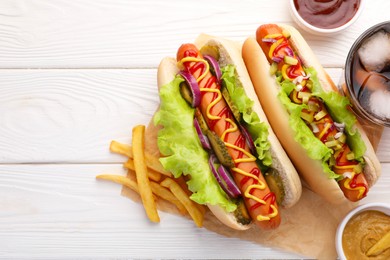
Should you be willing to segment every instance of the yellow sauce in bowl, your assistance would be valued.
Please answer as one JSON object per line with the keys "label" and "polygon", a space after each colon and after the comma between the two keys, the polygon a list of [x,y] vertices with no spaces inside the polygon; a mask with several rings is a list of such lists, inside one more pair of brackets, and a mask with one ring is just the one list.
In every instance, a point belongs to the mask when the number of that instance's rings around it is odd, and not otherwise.
{"label": "yellow sauce in bowl", "polygon": [[374,260],[390,259],[390,248],[388,248],[378,255],[369,257],[367,254],[368,250],[382,238],[386,233],[390,232],[390,216],[387,215],[379,211],[373,210],[367,210],[369,211],[364,211],[351,218],[349,222],[346,225],[342,237],[342,244],[345,255],[347,259],[376,259]]}

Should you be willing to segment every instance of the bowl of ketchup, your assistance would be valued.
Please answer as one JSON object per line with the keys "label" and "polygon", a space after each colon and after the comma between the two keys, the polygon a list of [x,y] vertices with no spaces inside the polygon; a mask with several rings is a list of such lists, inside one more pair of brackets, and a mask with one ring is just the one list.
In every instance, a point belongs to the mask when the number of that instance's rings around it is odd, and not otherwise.
{"label": "bowl of ketchup", "polygon": [[301,28],[310,33],[319,35],[328,34],[335,34],[345,29],[354,23],[358,18],[363,9],[365,0],[290,0],[290,9],[294,20]]}

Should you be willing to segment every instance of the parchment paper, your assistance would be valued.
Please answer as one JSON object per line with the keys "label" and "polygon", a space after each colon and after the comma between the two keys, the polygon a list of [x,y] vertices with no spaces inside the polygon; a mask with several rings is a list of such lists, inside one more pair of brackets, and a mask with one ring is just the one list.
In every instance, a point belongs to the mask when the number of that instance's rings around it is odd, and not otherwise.
{"label": "parchment paper", "polygon": [[[337,259],[335,247],[335,235],[337,227],[344,216],[352,209],[358,205],[357,203],[347,203],[339,205],[330,204],[304,186],[301,198],[295,206],[289,209],[281,209],[282,224],[276,230],[268,231],[263,231],[256,227],[246,231],[237,231],[229,228],[222,224],[207,210],[204,223],[204,228],[227,237],[232,237],[250,241],[263,245],[317,259]],[[157,147],[157,133],[158,129],[151,122],[146,130],[145,137],[145,147],[146,151],[157,156],[159,155]],[[383,128],[364,123],[365,128],[371,130],[367,133],[372,133],[369,138],[375,144],[375,149],[380,139]],[[180,215],[174,206],[162,200],[158,200],[158,209],[174,214]],[[124,187],[121,194],[135,201],[140,202],[139,196],[129,189]],[[129,171],[129,177],[134,179],[134,174]],[[254,258],[258,258],[262,256],[254,256]]]}

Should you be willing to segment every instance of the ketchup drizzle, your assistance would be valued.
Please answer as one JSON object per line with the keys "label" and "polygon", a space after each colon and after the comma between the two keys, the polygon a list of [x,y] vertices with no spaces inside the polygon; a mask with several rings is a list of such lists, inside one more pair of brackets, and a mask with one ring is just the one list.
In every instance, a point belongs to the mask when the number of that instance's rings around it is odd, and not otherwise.
{"label": "ketchup drizzle", "polygon": [[[234,121],[234,118],[228,106],[225,106],[222,110],[218,112],[217,116],[221,118],[217,119],[207,119],[209,128],[213,131],[217,122],[224,118],[226,123],[225,124],[225,131],[231,127],[231,123],[225,120],[228,119]],[[196,62],[192,65],[189,63],[184,64],[184,66],[193,76],[196,72],[200,71],[199,75],[201,75],[205,72],[206,66],[201,62]],[[255,185],[259,183],[258,179],[248,176],[244,176],[240,182],[240,186],[243,187],[251,181],[252,183],[249,185]],[[216,84],[216,88],[220,90],[220,85],[217,81],[215,76],[210,76],[207,80],[203,88],[212,88],[213,84]],[[234,140],[234,145],[239,148],[245,149],[246,143],[245,137],[241,133],[235,141]],[[271,205],[276,205],[276,195],[272,192],[268,192],[262,200],[265,201],[271,198]],[[259,177],[261,173],[260,169],[257,167],[253,167],[250,173],[253,176]],[[187,50],[184,54],[184,57],[190,56],[193,57],[197,57],[198,55],[195,51],[191,51]],[[250,210],[255,209],[266,204],[255,201],[255,203],[251,206]],[[240,159],[244,158],[245,153],[240,150],[236,159]],[[212,102],[217,99],[219,94],[214,92],[212,98]],[[251,194],[256,191],[257,188],[252,188],[249,193]],[[229,132],[225,136],[225,142],[228,138]],[[212,111],[214,107],[212,107],[209,112],[213,115]],[[270,207],[268,213],[271,213],[272,208]],[[203,79],[199,82],[201,82],[205,79]],[[239,164],[237,162],[236,166]],[[203,96],[205,93],[202,93]]]}

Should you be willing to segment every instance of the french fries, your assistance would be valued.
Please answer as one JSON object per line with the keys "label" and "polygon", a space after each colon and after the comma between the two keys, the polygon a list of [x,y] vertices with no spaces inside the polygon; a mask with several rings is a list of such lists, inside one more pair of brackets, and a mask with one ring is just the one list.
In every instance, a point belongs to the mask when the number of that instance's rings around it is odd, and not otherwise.
{"label": "french fries", "polygon": [[160,220],[157,210],[156,204],[151,190],[150,183],[147,172],[147,167],[145,162],[144,151],[144,138],[145,126],[139,125],[134,127],[132,133],[132,143],[133,149],[134,163],[137,181],[140,195],[147,215],[149,219],[153,222],[159,222]]}
{"label": "french fries", "polygon": [[160,220],[157,209],[156,201],[160,198],[174,205],[180,214],[190,216],[198,227],[202,227],[206,208],[202,205],[197,204],[190,199],[191,194],[183,177],[175,179],[171,178],[172,174],[164,169],[158,159],[147,153],[144,148],[145,142],[144,138],[145,126],[139,125],[133,128],[132,135],[132,145],[128,145],[113,141],[110,144],[110,151],[116,153],[126,156],[129,159],[124,163],[124,167],[129,170],[127,176],[108,174],[97,175],[95,179],[108,180],[120,184],[132,190],[140,195],[145,211],[151,222],[159,222]]}
{"label": "french fries", "polygon": [[170,202],[175,205],[181,214],[184,215],[187,213],[187,209],[185,207],[178,198],[175,197],[169,189],[165,188],[158,183],[154,182],[151,182],[151,186],[153,193],[165,200]]}
{"label": "french fries", "polygon": [[[160,185],[159,183],[151,181],[150,183],[152,192],[157,196],[165,200],[170,202],[175,205],[181,214],[184,215],[187,213],[187,209],[184,206],[180,201],[180,200],[175,197],[170,190]],[[134,181],[124,176],[120,175],[104,174],[102,174],[95,177],[98,179],[107,180],[120,184],[129,188],[139,194],[139,191],[138,187],[137,182]]]}
{"label": "french fries", "polygon": [[101,175],[96,176],[96,179],[108,180],[125,186],[131,189],[139,194],[139,190],[138,187],[137,182],[134,181],[124,176],[118,175],[105,174],[101,174]]}
{"label": "french fries", "polygon": [[170,178],[165,178],[161,183],[162,186],[170,189],[173,194],[177,197],[187,210],[197,226],[202,228],[203,222],[203,216],[202,212],[198,209],[194,202],[190,200],[185,192],[180,186],[179,184],[174,181]]}
{"label": "french fries", "polygon": [[[160,181],[161,179],[161,173],[155,171],[151,169],[148,169],[147,171],[149,179],[153,180],[154,181]],[[125,168],[135,171],[134,160],[130,158],[129,158],[125,164],[124,165]]]}
{"label": "french fries", "polygon": [[[118,141],[112,141],[110,144],[110,151],[129,157],[129,159],[134,159],[133,150],[131,146],[117,142]],[[154,157],[148,153],[145,153],[145,157],[146,163],[148,168],[165,175],[171,178],[172,174],[164,169],[158,159]]]}

